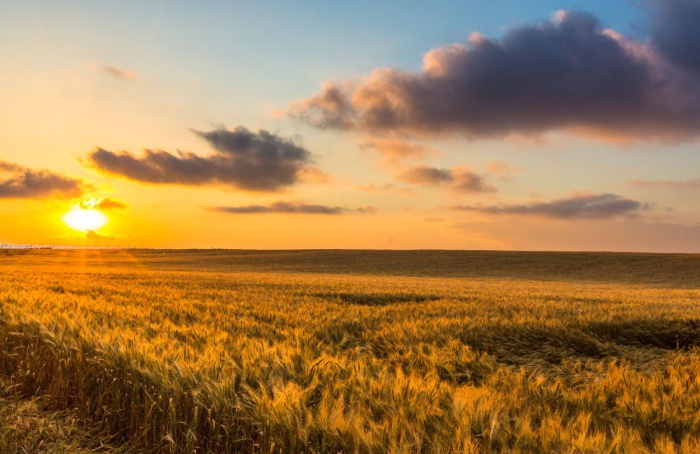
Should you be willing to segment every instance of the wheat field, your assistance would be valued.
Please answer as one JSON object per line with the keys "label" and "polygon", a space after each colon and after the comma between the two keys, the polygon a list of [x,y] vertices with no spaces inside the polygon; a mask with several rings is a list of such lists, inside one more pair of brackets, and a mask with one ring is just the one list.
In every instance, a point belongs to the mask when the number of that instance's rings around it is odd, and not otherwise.
{"label": "wheat field", "polygon": [[412,251],[316,251],[0,250],[0,402],[12,402],[0,411],[0,452],[329,453],[700,453],[700,298],[700,256],[690,255]]}

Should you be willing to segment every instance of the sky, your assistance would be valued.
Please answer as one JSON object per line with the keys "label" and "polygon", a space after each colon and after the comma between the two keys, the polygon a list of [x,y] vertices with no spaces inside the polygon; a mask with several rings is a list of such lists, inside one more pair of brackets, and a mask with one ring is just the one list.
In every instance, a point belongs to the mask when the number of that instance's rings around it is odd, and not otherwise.
{"label": "sky", "polygon": [[42,244],[78,246],[269,249],[326,248],[560,250],[700,253],[700,0],[522,1],[263,1],[4,1],[0,7],[0,110],[0,244]]}

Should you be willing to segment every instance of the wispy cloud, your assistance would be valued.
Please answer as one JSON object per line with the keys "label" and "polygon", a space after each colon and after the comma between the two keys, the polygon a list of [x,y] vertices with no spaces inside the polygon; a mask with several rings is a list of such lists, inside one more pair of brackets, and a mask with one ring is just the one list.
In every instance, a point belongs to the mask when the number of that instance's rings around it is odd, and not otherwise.
{"label": "wispy cloud", "polygon": [[524,170],[505,161],[492,161],[486,165],[486,172],[489,173],[502,175],[512,173],[522,172]]}
{"label": "wispy cloud", "polygon": [[300,182],[315,184],[323,184],[327,183],[331,181],[331,177],[320,169],[316,167],[308,167],[308,166],[300,169],[297,175]]}
{"label": "wispy cloud", "polygon": [[360,185],[356,188],[363,192],[374,193],[390,193],[405,194],[409,194],[413,191],[409,188],[401,187],[398,185],[390,183],[378,184],[370,183],[366,185]]}
{"label": "wispy cloud", "polygon": [[137,74],[135,72],[120,68],[119,66],[113,65],[103,66],[100,70],[103,74],[106,74],[118,79],[134,80],[138,78]]}
{"label": "wispy cloud", "polygon": [[160,150],[145,150],[140,157],[126,151],[114,152],[99,148],[90,153],[87,158],[87,164],[102,172],[140,182],[155,184],[171,184],[195,186],[222,184],[249,191],[275,191],[295,184],[307,177],[314,167],[310,166],[313,160],[310,152],[290,139],[284,138],[264,130],[253,132],[240,125],[234,131],[221,128],[206,132],[194,131],[198,136],[204,139],[216,150],[214,154],[204,157],[188,152],[179,151],[175,154]]}
{"label": "wispy cloud", "polygon": [[104,197],[106,198],[95,199],[93,198],[81,202],[80,207],[84,209],[113,210],[118,210],[128,208],[126,204],[120,201],[113,199]]}
{"label": "wispy cloud", "polygon": [[110,236],[106,235],[103,235],[98,233],[93,230],[87,230],[86,233],[85,237],[88,239],[95,240],[114,240],[114,238]]}
{"label": "wispy cloud", "polygon": [[419,160],[432,155],[438,155],[437,151],[427,145],[394,137],[384,138],[372,137],[370,136],[363,140],[359,146],[361,150],[371,150],[381,155],[385,164],[390,165],[395,165],[406,160]]}
{"label": "wispy cloud", "polygon": [[634,215],[643,210],[648,210],[650,206],[634,200],[624,198],[618,195],[609,194],[586,194],[578,195],[568,198],[557,199],[549,202],[538,201],[526,204],[483,205],[479,204],[470,206],[460,205],[449,207],[454,210],[479,212],[494,215],[520,215],[560,219],[610,219],[622,216]]}
{"label": "wispy cloud", "polygon": [[662,188],[685,189],[693,189],[700,188],[700,179],[694,180],[679,181],[675,180],[644,180],[639,179],[635,180],[631,180],[630,183],[632,186],[648,188]]}
{"label": "wispy cloud", "polygon": [[559,11],[551,21],[513,28],[500,41],[473,34],[468,44],[456,44],[432,50],[425,55],[422,72],[407,72],[389,68],[377,69],[364,79],[327,84],[317,95],[293,104],[289,114],[318,127],[359,131],[372,134],[402,134],[412,136],[460,135],[472,138],[500,136],[509,134],[536,135],[553,130],[566,131],[598,139],[631,141],[653,139],[676,141],[697,138],[700,134],[700,54],[700,8],[695,0],[656,0],[662,14],[651,14],[654,29],[652,42],[632,40],[603,28],[595,17],[585,13]]}
{"label": "wispy cloud", "polygon": [[346,213],[354,212],[366,214],[372,214],[378,212],[378,208],[371,206],[365,206],[354,209],[337,206],[331,206],[291,202],[279,201],[268,205],[227,206],[220,206],[211,208],[213,211],[230,214],[266,214],[273,213],[296,214],[333,215],[338,215]]}
{"label": "wispy cloud", "polygon": [[133,80],[137,79],[138,76],[135,72],[126,70],[119,67],[115,65],[108,65],[101,68],[101,72],[111,76],[118,79]]}
{"label": "wispy cloud", "polygon": [[252,214],[275,213],[300,214],[311,214],[336,215],[344,213],[347,209],[336,206],[329,206],[310,204],[284,202],[281,201],[266,205],[230,206],[222,206],[211,208],[214,211],[231,214]]}
{"label": "wispy cloud", "polygon": [[379,210],[376,206],[366,205],[368,206],[359,207],[354,210],[355,211],[359,213],[366,214],[373,214],[379,212]]}
{"label": "wispy cloud", "polygon": [[403,182],[411,184],[427,186],[445,186],[457,192],[467,193],[496,192],[496,188],[486,183],[481,175],[467,169],[455,168],[442,169],[423,165],[419,165],[404,170],[397,176],[397,180]]}
{"label": "wispy cloud", "polygon": [[90,186],[81,180],[46,170],[35,170],[26,168],[13,163],[0,161],[0,198],[21,199],[28,199],[50,197],[72,198],[81,196]]}

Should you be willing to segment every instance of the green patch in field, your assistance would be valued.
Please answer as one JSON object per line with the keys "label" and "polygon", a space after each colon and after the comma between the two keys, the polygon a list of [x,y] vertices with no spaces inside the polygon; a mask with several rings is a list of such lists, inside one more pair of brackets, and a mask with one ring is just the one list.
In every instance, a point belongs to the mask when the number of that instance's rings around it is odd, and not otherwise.
{"label": "green patch in field", "polygon": [[435,295],[404,294],[356,293],[315,293],[308,295],[329,300],[338,300],[343,303],[348,304],[366,306],[384,306],[393,304],[408,303],[420,303],[440,300],[442,297]]}
{"label": "green patch in field", "polygon": [[108,437],[103,434],[99,434],[88,428],[90,423],[82,420],[76,410],[53,411],[43,408],[43,399],[39,397],[28,399],[22,399],[5,380],[0,378],[0,452],[7,453],[95,454],[125,454],[130,451],[124,447],[118,448],[110,445]]}
{"label": "green patch in field", "polygon": [[606,322],[598,322],[590,323],[587,329],[603,340],[617,344],[636,347],[659,348],[669,350],[686,350],[700,345],[700,320],[688,320],[639,319],[633,320]]}

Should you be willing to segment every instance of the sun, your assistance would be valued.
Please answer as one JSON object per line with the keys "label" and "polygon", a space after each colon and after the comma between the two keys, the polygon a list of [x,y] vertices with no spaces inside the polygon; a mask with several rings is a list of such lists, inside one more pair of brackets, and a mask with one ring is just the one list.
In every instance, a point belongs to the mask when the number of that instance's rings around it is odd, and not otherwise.
{"label": "sun", "polygon": [[93,231],[103,227],[108,221],[107,216],[97,209],[84,209],[79,205],[75,205],[67,212],[62,216],[62,220],[65,224],[74,229],[82,232]]}

